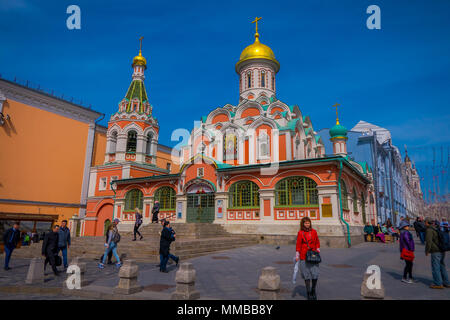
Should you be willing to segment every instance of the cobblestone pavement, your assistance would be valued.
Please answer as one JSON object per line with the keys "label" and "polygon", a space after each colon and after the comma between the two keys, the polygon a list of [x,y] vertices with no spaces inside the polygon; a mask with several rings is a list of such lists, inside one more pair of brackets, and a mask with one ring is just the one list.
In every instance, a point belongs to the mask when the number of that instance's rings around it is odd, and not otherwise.
{"label": "cobblestone pavement", "polygon": [[[318,289],[318,299],[361,299],[360,288],[363,274],[368,266],[374,264],[380,266],[387,299],[421,299],[425,300],[450,299],[450,289],[437,290],[428,288],[431,283],[431,272],[430,257],[424,255],[424,247],[416,242],[416,259],[414,263],[413,274],[419,282],[414,284],[406,284],[401,281],[404,262],[399,259],[398,244],[364,243],[353,247],[342,249],[323,248],[321,252],[323,260],[320,266],[320,275]],[[268,266],[276,267],[281,277],[281,294],[283,299],[305,300],[305,290],[304,283],[299,273],[296,285],[292,284],[293,259],[295,248],[294,244],[279,247],[268,245],[258,245],[219,252],[189,260],[197,271],[196,287],[202,297],[222,299],[258,299],[259,295],[256,288],[261,268]],[[13,257],[10,271],[0,270],[0,299],[78,299],[48,292],[42,294],[14,292],[14,288],[24,287],[29,261],[25,259],[18,260]],[[139,282],[147,292],[165,297],[175,290],[175,278],[176,268],[174,264],[169,265],[167,274],[161,273],[155,263],[139,263]],[[113,265],[107,266],[103,271],[97,268],[97,261],[88,260],[86,276],[91,285],[112,288],[118,284],[118,269]],[[45,283],[39,286],[48,290],[62,288],[62,283],[66,276],[54,277],[49,268]],[[446,266],[450,264],[449,254],[446,255]]]}

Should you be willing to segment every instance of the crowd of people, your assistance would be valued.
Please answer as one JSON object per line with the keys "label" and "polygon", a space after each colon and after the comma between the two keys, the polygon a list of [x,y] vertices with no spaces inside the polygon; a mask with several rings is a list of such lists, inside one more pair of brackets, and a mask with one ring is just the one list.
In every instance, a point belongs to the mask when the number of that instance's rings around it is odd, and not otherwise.
{"label": "crowd of people", "polygon": [[[449,230],[449,223],[444,217],[441,222],[428,218],[418,217],[413,224],[414,230],[424,249],[426,256],[430,256],[433,282],[429,288],[437,289],[450,288],[450,283],[445,264],[445,252],[450,251]],[[299,270],[304,281],[308,300],[317,300],[316,288],[319,275],[319,265],[321,261],[320,250],[320,241],[316,230],[312,228],[312,223],[309,217],[304,217],[301,221],[296,243],[296,250],[293,280],[294,285]],[[378,241],[384,243],[388,234],[395,240],[399,242],[400,259],[404,261],[405,265],[403,271],[402,282],[410,284],[418,282],[413,276],[413,270],[416,248],[414,238],[410,231],[411,225],[407,219],[401,218],[397,226],[393,226],[389,219],[383,224],[367,223],[364,228],[364,238],[366,242]],[[63,220],[61,226],[54,225],[51,231],[45,234],[42,246],[42,255],[45,256],[44,269],[50,264],[55,275],[60,275],[57,267],[63,264],[66,270],[68,266],[67,252],[71,244],[70,230],[67,226],[67,221]],[[171,243],[176,240],[176,234],[168,220],[158,219],[159,203],[155,202],[152,212],[152,222],[161,223],[162,229],[160,233],[160,246],[159,250],[160,260],[159,268],[160,272],[167,273],[167,264],[170,258],[178,265],[180,258],[171,254],[170,249]],[[104,269],[106,264],[112,264],[112,255],[116,260],[116,266],[120,269],[122,262],[118,254],[118,245],[121,238],[118,228],[120,220],[115,218],[105,234],[104,252],[100,259],[99,268]],[[5,255],[4,270],[10,270],[9,263],[14,250],[23,238],[20,228],[20,222],[15,222],[13,227],[6,231],[3,236]],[[141,241],[143,237],[139,231],[143,218],[140,210],[136,207],[135,212],[134,238],[131,240],[135,241],[138,234]],[[37,235],[32,235],[33,242]],[[62,259],[58,254],[62,251]]]}

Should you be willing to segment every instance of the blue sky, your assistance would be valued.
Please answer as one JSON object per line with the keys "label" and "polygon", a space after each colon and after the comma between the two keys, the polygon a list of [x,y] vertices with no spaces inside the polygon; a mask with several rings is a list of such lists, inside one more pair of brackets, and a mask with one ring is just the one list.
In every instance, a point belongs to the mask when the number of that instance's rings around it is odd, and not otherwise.
{"label": "blue sky", "polygon": [[[310,116],[316,131],[333,125],[335,116],[331,107],[336,101],[342,105],[340,113],[341,122],[350,129],[361,119],[392,130],[393,142],[402,150],[406,143],[410,154],[420,167],[431,165],[432,148],[444,148],[445,165],[450,143],[450,89],[450,0],[423,0],[367,1],[363,0],[245,1],[138,1],[52,1],[0,0],[0,72],[3,77],[24,79],[69,97],[73,97],[108,115],[102,124],[107,125],[107,120],[125,94],[131,78],[131,61],[138,51],[138,37],[144,35],[143,52],[148,62],[146,85],[155,116],[161,125],[160,142],[169,145],[172,131],[177,128],[192,128],[193,122],[217,107],[238,102],[238,80],[234,67],[242,50],[253,42],[254,26],[249,22],[260,15],[260,41],[271,47],[281,65],[277,78],[277,98],[288,104],[298,104],[303,113]],[[81,8],[81,30],[67,30],[66,25],[66,7],[74,3]],[[373,3],[381,8],[381,30],[368,30],[366,26],[366,8]]]}

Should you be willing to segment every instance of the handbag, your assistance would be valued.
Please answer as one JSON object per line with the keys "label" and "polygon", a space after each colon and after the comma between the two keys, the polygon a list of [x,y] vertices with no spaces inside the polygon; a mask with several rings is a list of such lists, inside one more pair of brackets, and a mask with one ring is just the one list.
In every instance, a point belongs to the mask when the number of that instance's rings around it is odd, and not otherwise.
{"label": "handbag", "polygon": [[318,264],[321,262],[321,258],[320,253],[311,249],[303,233],[303,237],[307,245],[308,249],[307,253],[306,254],[306,262],[314,264]]}
{"label": "handbag", "polygon": [[415,257],[414,252],[409,250],[405,248],[403,248],[401,254],[401,258],[404,260],[409,261],[413,261]]}

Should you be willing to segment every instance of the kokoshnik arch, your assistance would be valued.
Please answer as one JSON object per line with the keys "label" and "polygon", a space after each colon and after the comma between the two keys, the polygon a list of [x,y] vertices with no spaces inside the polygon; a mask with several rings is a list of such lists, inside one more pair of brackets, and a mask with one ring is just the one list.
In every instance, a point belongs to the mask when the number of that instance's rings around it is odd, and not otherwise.
{"label": "kokoshnik arch", "polygon": [[181,223],[201,222],[222,224],[230,233],[296,236],[301,217],[310,217],[321,236],[330,238],[334,245],[345,245],[349,231],[354,240],[361,241],[364,221],[375,222],[376,216],[371,171],[366,165],[349,160],[346,149],[347,129],[336,120],[336,125],[329,130],[334,149],[334,155],[325,155],[324,144],[313,128],[311,119],[303,114],[297,105],[289,106],[276,97],[276,76],[281,67],[271,48],[260,42],[257,17],[254,43],[244,48],[235,67],[239,80],[239,105],[227,104],[202,117],[200,125],[192,130],[189,140],[180,148],[179,157],[172,157],[173,165],[180,168],[175,172],[162,168],[153,160],[160,127],[152,112],[144,82],[147,63],[140,49],[132,64],[133,72],[131,84],[116,113],[112,114],[108,124],[105,160],[103,165],[92,167],[86,216],[82,221],[82,235],[102,235],[106,224],[114,218],[121,218],[120,228],[131,230],[134,224],[134,207],[142,209],[145,225],[151,222],[151,209],[157,199],[161,205],[160,217]]}

